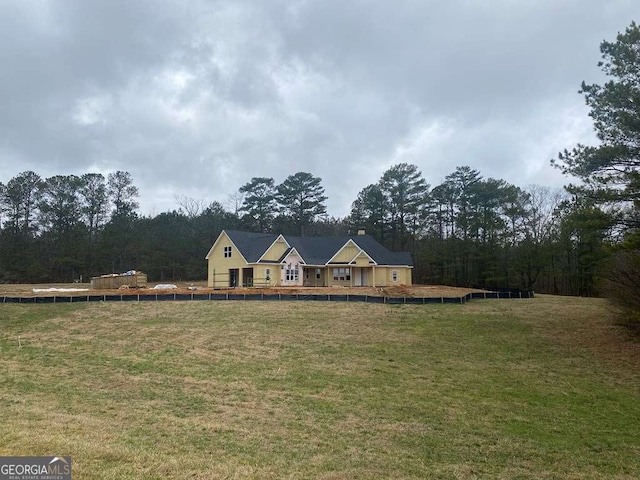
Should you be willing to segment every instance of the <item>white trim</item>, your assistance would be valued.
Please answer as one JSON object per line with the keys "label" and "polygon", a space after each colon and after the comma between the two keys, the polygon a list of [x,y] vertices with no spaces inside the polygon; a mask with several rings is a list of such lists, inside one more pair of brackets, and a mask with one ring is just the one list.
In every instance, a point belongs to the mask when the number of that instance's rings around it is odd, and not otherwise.
{"label": "white trim", "polygon": [[[360,248],[360,252],[357,253],[349,262],[350,265],[353,264],[353,263],[360,254],[364,253],[366,257],[368,257],[371,263],[372,262],[373,262],[373,265],[379,265],[375,261],[367,252]],[[370,263],[369,263],[370,267],[372,264]]]}
{"label": "white trim", "polygon": [[378,264],[363,248],[359,246],[355,240],[352,240],[355,245],[370,258],[370,260],[374,262],[374,265],[378,265]]}
{"label": "white trim", "polygon": [[280,263],[281,264],[287,263],[286,262],[286,258],[287,258],[294,252],[301,261],[300,263],[304,265],[306,265],[306,263],[303,258],[296,249],[295,247],[291,247],[291,249],[286,256]]}
{"label": "white trim", "polygon": [[353,243],[354,246],[359,249],[362,250],[352,239],[349,239],[343,246],[339,248],[337,252],[326,262],[325,266],[330,266],[331,261],[337,256],[339,255],[342,250],[346,248],[346,247],[349,243]]}
{"label": "white trim", "polygon": [[266,254],[280,238],[282,238],[287,246],[287,248],[291,248],[291,246],[286,239],[282,234],[279,234],[278,236],[259,258],[256,263],[259,263]]}
{"label": "white trim", "polygon": [[[335,282],[344,282],[349,281],[351,284],[353,280],[353,268],[349,266],[340,266],[336,267],[331,267],[333,271],[329,272],[330,279]],[[345,279],[340,281],[340,270],[345,270],[344,275]],[[338,270],[338,277],[336,280],[335,270]],[[349,279],[346,278],[348,275]]]}
{"label": "white trim", "polygon": [[218,237],[207,254],[205,258],[207,260],[209,260],[212,253],[214,249],[222,237],[224,235],[235,249],[241,257],[245,262],[247,264],[249,264],[246,259],[241,252],[234,243],[224,229],[219,235]]}

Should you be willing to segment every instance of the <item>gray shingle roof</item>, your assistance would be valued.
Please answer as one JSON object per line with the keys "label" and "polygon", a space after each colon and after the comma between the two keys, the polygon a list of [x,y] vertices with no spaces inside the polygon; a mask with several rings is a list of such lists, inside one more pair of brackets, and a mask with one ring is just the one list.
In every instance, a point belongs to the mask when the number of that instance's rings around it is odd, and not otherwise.
{"label": "gray shingle roof", "polygon": [[392,252],[378,242],[372,237],[368,235],[358,235],[349,237],[351,239],[373,259],[378,265],[404,265],[413,266],[413,261],[409,252]]}
{"label": "gray shingle roof", "polygon": [[[414,266],[409,252],[392,252],[368,235],[352,235],[350,236],[324,237],[296,237],[284,236],[288,243],[295,248],[307,265],[324,265],[351,239],[361,248],[379,265],[401,265]],[[249,263],[255,263],[279,236],[275,234],[267,234],[224,230]]]}
{"label": "gray shingle roof", "polygon": [[225,232],[235,245],[248,263],[256,263],[258,260],[276,239],[279,235],[237,231],[231,230],[225,230]]}

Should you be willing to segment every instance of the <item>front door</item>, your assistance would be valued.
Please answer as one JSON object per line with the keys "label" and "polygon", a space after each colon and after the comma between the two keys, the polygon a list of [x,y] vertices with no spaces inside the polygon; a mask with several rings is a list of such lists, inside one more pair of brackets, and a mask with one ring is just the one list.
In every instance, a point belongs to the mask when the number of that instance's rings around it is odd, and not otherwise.
{"label": "front door", "polygon": [[362,269],[360,268],[352,268],[353,272],[354,286],[362,286],[363,282],[362,281]]}

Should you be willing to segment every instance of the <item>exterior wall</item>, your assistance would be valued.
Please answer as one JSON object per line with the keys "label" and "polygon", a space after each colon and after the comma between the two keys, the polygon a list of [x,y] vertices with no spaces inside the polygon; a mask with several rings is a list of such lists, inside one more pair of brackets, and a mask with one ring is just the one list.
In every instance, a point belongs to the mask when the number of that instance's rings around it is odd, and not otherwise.
{"label": "exterior wall", "polygon": [[[412,285],[411,269],[407,267],[375,267],[375,286],[409,285]],[[393,283],[393,271],[397,271],[397,281]]]}
{"label": "exterior wall", "polygon": [[[352,267],[348,265],[332,265],[326,268],[327,282],[327,286],[349,286],[353,285],[353,274]],[[349,269],[349,280],[347,280],[345,275],[345,280],[334,280],[334,268],[338,269],[342,269],[346,268]]]}
{"label": "exterior wall", "polygon": [[[356,284],[353,268],[358,267],[367,272],[362,284],[377,286],[402,285],[412,285],[412,269],[407,267],[372,266],[368,257],[363,253],[357,256],[353,265],[348,265],[361,250],[351,242],[344,247],[332,261],[336,262],[341,261],[343,265],[331,265],[321,268],[321,279],[315,279],[315,267],[308,267],[313,269],[311,273],[312,278],[305,282],[305,267],[294,250],[285,260],[285,268],[281,268],[281,264],[256,264],[248,265],[227,235],[223,232],[208,255],[208,287],[224,288],[229,286],[229,269],[238,269],[237,286],[243,285],[243,268],[253,267],[254,286],[273,286],[286,285],[297,286],[308,285],[351,286]],[[288,248],[283,240],[279,239],[268,250],[263,259],[277,261]],[[349,280],[333,280],[333,268],[350,268]],[[286,266],[290,262],[293,268],[298,265],[298,281],[286,281]],[[231,257],[224,257],[224,247],[231,247]],[[393,270],[397,271],[397,281],[393,282]],[[267,275],[266,270],[270,269],[269,281],[266,280]]]}
{"label": "exterior wall", "polygon": [[[278,286],[280,279],[280,273],[281,269],[279,264],[270,264],[266,265],[262,264],[253,265],[254,271],[254,286],[258,287],[271,286]],[[268,278],[267,277],[267,270],[269,270]]]}
{"label": "exterior wall", "polygon": [[355,262],[356,266],[361,267],[366,267],[370,266],[370,260],[368,256],[363,253],[362,253],[356,258]]}
{"label": "exterior wall", "polygon": [[[238,285],[242,285],[242,268],[247,266],[247,264],[237,249],[225,233],[223,232],[217,243],[209,255],[208,264],[208,285],[210,288],[217,287],[229,287],[229,269],[239,269]],[[224,258],[224,247],[232,247],[231,253],[231,257]]]}
{"label": "exterior wall", "polygon": [[374,286],[383,286],[387,285],[387,268],[385,267],[375,267],[375,272],[374,276],[375,280]]}
{"label": "exterior wall", "polygon": [[267,251],[262,258],[263,261],[278,261],[288,248],[287,245],[283,239],[279,238]]}
{"label": "exterior wall", "polygon": [[371,286],[372,277],[371,279],[372,272],[372,267],[361,267],[353,266],[351,272],[352,279],[351,282],[353,286]]}
{"label": "exterior wall", "polygon": [[[295,252],[286,257],[284,261],[284,267],[280,271],[280,285],[285,286],[302,286],[304,280],[303,269],[304,265],[302,264],[300,259]],[[286,280],[286,274],[288,265],[291,265],[292,270],[297,267],[298,271],[298,280]]]}
{"label": "exterior wall", "polygon": [[[410,268],[401,266],[399,267],[377,267],[373,268],[370,264],[365,267],[356,267],[362,270],[361,277],[362,286],[381,286],[404,285],[412,285],[412,272]],[[327,282],[327,286],[357,286],[357,281],[353,265],[344,265],[340,266],[331,266],[326,268]],[[350,280],[334,280],[333,268],[350,268]],[[397,272],[396,282],[393,281],[393,271]]]}
{"label": "exterior wall", "polygon": [[[305,267],[303,270],[305,276],[303,280],[303,285],[312,287],[321,286],[327,286],[327,273],[328,269],[323,267]],[[319,278],[318,278],[316,270],[319,270]],[[305,277],[308,273],[309,278]]]}
{"label": "exterior wall", "polygon": [[348,242],[338,253],[331,261],[333,263],[341,263],[346,264],[352,260],[356,256],[360,250],[353,242]]}
{"label": "exterior wall", "polygon": [[412,284],[412,272],[410,268],[402,267],[396,268],[389,268],[389,272],[390,280],[392,275],[391,270],[397,270],[398,274],[398,280],[397,284],[408,285],[408,286]]}

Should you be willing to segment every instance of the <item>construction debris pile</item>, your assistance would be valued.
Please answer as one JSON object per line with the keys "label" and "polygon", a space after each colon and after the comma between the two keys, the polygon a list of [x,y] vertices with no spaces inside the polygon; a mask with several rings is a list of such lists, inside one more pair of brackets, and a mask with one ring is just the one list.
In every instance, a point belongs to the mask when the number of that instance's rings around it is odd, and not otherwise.
{"label": "construction debris pile", "polygon": [[91,277],[91,289],[97,290],[129,288],[147,288],[147,275],[139,271],[134,270],[130,270],[126,272],[118,274],[106,274],[99,277]]}

